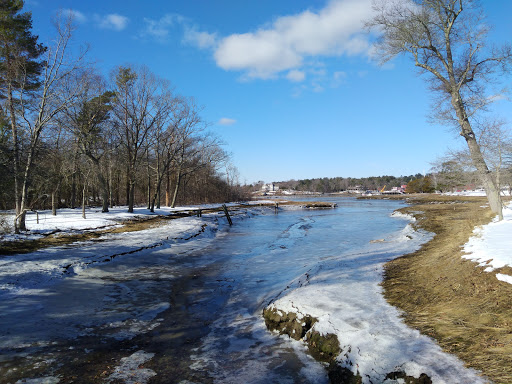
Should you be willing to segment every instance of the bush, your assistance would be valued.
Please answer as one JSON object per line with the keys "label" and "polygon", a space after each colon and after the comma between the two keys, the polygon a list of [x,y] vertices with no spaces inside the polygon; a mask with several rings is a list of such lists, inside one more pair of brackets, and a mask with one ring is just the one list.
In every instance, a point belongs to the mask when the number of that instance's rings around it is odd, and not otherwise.
{"label": "bush", "polygon": [[0,234],[5,234],[10,233],[14,230],[13,229],[11,217],[10,215],[4,215],[0,214]]}
{"label": "bush", "polygon": [[430,177],[426,176],[426,177],[415,179],[410,181],[407,185],[405,192],[408,193],[431,193],[435,191],[432,181]]}

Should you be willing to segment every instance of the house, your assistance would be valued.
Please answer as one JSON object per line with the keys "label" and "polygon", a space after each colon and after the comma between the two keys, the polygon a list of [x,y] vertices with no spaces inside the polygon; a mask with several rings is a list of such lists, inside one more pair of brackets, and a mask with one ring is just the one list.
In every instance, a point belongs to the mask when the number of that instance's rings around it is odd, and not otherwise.
{"label": "house", "polygon": [[262,192],[270,193],[274,193],[278,191],[279,190],[279,186],[273,183],[268,183],[270,184],[263,184],[262,188]]}

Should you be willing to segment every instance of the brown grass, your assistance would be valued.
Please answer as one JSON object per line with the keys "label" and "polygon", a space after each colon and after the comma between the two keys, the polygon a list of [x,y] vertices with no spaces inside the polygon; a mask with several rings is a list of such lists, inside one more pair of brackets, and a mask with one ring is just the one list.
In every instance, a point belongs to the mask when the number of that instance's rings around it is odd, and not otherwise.
{"label": "brown grass", "polygon": [[386,299],[393,305],[401,309],[406,323],[437,340],[444,350],[457,355],[469,366],[482,371],[484,375],[496,383],[512,383],[512,285],[498,281],[494,272],[488,273],[474,263],[461,258],[462,254],[461,246],[467,242],[475,226],[487,224],[494,216],[488,208],[481,208],[486,202],[485,198],[451,197],[430,195],[408,197],[414,205],[401,210],[414,214],[418,220],[417,225],[435,234],[435,238],[418,251],[390,262],[386,265],[384,285]]}

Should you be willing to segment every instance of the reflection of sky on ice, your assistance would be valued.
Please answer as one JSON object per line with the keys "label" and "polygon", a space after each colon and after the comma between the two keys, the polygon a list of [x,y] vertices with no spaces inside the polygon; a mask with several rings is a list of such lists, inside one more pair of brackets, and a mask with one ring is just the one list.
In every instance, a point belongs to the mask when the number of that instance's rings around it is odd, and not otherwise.
{"label": "reflection of sky on ice", "polygon": [[[275,215],[268,209],[252,220],[236,220],[234,226],[228,229],[223,219],[217,221],[215,216],[191,217],[171,221],[165,226],[138,232],[104,236],[108,241],[84,243],[0,259],[0,330],[0,348],[46,345],[57,338],[72,338],[82,335],[99,335],[107,340],[128,339],[152,330],[163,321],[160,314],[171,307],[169,296],[175,278],[199,266],[222,263],[216,275],[210,277],[193,306],[208,324],[208,332],[191,358],[192,369],[207,372],[217,383],[318,383],[327,382],[324,368],[308,355],[303,344],[267,332],[261,314],[262,309],[272,301],[277,308],[316,316],[320,320],[315,326],[319,331],[337,333],[347,357],[363,375],[382,381],[382,374],[401,368],[416,376],[424,372],[443,382],[466,377],[476,384],[479,379],[454,358],[441,352],[434,342],[403,326],[397,311],[383,300],[379,284],[384,262],[414,249],[429,238],[428,234],[414,232],[403,217],[390,218],[390,214],[400,203],[388,201],[361,201],[333,198],[340,206],[334,210],[289,210]],[[118,367],[140,359],[152,359],[151,353],[134,350]],[[118,256],[110,262],[101,262],[116,254],[128,252],[136,249],[141,251]],[[140,372],[143,381],[152,376],[152,372]],[[197,233],[201,234],[189,241],[179,240]],[[208,223],[206,231],[201,233],[202,223]],[[216,313],[208,313],[209,308],[215,308]],[[20,325],[19,316],[27,320]]]}

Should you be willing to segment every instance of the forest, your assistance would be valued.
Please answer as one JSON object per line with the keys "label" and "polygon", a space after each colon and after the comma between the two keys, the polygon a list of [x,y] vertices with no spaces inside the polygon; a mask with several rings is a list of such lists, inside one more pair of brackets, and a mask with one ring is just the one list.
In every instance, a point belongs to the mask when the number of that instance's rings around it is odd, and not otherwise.
{"label": "forest", "polygon": [[55,21],[55,38],[50,46],[43,45],[32,32],[32,14],[23,11],[23,1],[1,2],[2,22],[0,28],[0,210],[16,209],[15,231],[24,230],[26,211],[37,209],[52,209],[55,215],[58,208],[98,205],[107,213],[109,206],[126,205],[131,213],[134,206],[145,205],[152,210],[162,204],[173,207],[177,204],[235,200],[241,198],[236,167],[232,165],[219,137],[208,130],[209,123],[201,117],[202,108],[193,98],[179,94],[168,79],[160,78],[144,65],[124,64],[113,68],[107,76],[94,67],[86,46],[78,44],[73,40],[74,23],[71,14],[59,14]]}

